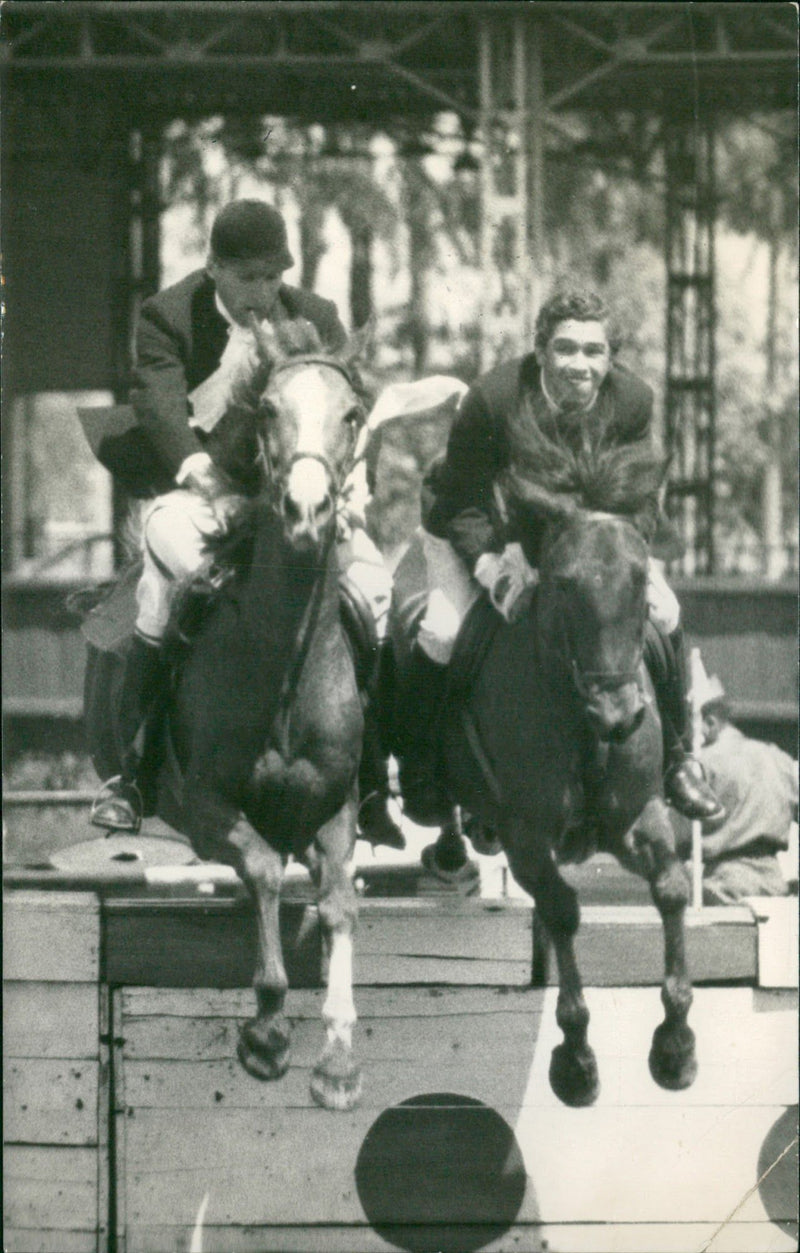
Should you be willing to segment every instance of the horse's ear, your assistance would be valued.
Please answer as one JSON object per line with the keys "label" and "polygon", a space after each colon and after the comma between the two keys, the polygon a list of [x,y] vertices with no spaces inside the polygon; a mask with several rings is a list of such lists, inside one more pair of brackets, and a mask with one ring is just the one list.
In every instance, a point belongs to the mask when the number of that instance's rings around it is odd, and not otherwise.
{"label": "horse's ear", "polygon": [[339,354],[346,365],[355,365],[361,363],[372,349],[375,339],[377,322],[373,312],[366,322],[349,336],[347,341]]}

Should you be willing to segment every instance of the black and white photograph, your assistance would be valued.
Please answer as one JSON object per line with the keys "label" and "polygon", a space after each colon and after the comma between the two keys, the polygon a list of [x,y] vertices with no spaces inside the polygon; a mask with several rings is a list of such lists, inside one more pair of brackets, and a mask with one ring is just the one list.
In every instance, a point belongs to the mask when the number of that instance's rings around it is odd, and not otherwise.
{"label": "black and white photograph", "polygon": [[798,1248],[798,557],[799,542],[798,6],[786,0],[2,0],[0,7],[3,623],[3,1249],[5,1253],[789,1253]]}

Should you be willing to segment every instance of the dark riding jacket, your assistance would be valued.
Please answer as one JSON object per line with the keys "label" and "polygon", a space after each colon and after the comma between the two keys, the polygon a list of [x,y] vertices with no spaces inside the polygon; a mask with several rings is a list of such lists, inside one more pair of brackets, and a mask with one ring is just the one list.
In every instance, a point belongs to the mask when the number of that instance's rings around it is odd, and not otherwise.
{"label": "dark riding jacket", "polygon": [[587,413],[553,415],[541,387],[540,368],[533,353],[498,366],[476,381],[465,397],[451,429],[445,459],[430,471],[425,485],[429,505],[423,523],[432,534],[449,540],[472,572],[483,552],[499,552],[511,539],[522,542],[529,560],[536,561],[535,544],[527,533],[514,533],[499,514],[494,487],[511,462],[509,427],[511,415],[516,413],[524,396],[528,399],[535,418],[545,431],[555,422],[560,437],[577,452],[586,439],[593,446],[613,447],[646,439],[652,435],[653,393],[649,386],[620,364],[613,365],[603,382],[593,406]]}
{"label": "dark riding jacket", "polygon": [[[169,476],[173,480],[186,457],[204,450],[204,435],[189,426],[190,409],[188,394],[217,370],[228,339],[229,326],[217,308],[214,283],[203,269],[197,271],[145,301],[141,308],[136,341],[136,360],[131,400],[139,423]],[[315,326],[327,350],[339,351],[347,337],[334,303],[308,292],[281,284],[278,299],[288,318],[305,318]]]}

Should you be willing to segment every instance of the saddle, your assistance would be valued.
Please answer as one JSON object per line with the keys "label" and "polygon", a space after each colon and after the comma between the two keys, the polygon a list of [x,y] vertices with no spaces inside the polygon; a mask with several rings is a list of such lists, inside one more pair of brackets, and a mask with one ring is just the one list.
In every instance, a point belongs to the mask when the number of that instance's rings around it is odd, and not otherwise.
{"label": "saddle", "polygon": [[[84,710],[90,756],[101,779],[120,773],[120,748],[115,715],[137,613],[136,588],[143,567],[140,560],[129,566],[111,586],[100,589],[100,599],[86,614],[80,628],[88,647],[84,692]],[[165,642],[165,700],[148,724],[138,782],[143,795],[145,815],[155,812],[155,796],[160,787],[158,775],[164,765],[173,776],[178,768],[165,729],[164,709],[169,692],[173,690],[203,621],[225,589],[209,590],[208,584],[201,582],[195,595],[190,589]],[[345,573],[340,576],[340,613],[360,692],[372,693],[377,677],[379,646],[374,618],[363,595]],[[176,777],[172,790],[180,791],[180,780]]]}

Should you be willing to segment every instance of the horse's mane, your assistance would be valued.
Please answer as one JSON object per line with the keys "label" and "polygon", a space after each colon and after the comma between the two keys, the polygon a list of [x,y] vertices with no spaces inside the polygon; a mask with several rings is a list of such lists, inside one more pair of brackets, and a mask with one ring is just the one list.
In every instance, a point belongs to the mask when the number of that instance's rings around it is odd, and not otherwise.
{"label": "horse's mane", "polygon": [[548,500],[556,498],[585,510],[605,512],[627,518],[645,532],[652,532],[659,510],[659,492],[665,476],[667,463],[661,451],[649,438],[618,445],[586,442],[577,448],[568,444],[555,425],[547,432],[536,418],[529,401],[523,401],[511,420],[509,428],[511,458],[505,484],[510,501],[524,513],[541,513]]}

